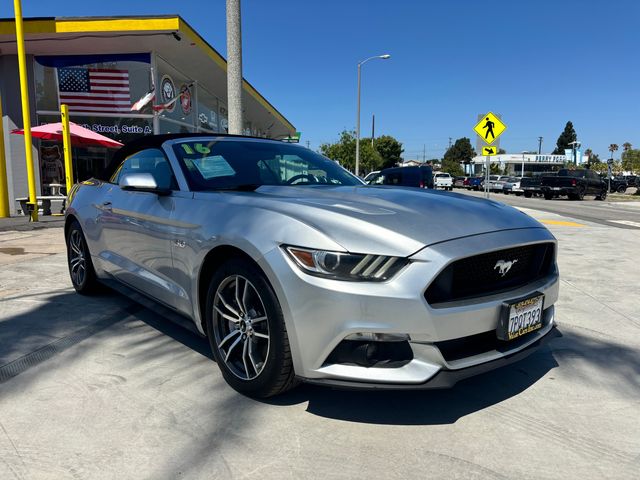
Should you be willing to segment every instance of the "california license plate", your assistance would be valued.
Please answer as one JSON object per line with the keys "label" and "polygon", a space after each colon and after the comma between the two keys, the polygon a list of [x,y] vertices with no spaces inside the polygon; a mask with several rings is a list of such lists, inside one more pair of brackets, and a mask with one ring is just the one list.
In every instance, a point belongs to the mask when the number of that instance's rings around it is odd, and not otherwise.
{"label": "california license plate", "polygon": [[497,335],[499,339],[508,341],[513,340],[540,329],[543,325],[543,317],[544,295],[540,294],[534,296],[518,300],[511,303],[504,303],[500,325],[497,330]]}

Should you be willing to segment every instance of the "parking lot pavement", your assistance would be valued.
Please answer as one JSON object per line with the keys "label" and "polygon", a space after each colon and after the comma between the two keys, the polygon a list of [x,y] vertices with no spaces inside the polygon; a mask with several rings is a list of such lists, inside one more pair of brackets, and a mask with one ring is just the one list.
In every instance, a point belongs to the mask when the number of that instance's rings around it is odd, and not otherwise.
{"label": "parking lot pavement", "polygon": [[640,273],[637,260],[640,231],[596,224],[547,212],[527,210],[551,229],[560,241],[561,295],[556,310],[563,336],[522,362],[466,381],[449,390],[413,392],[352,392],[302,386],[287,395],[260,402],[238,395],[226,385],[211,359],[204,340],[112,292],[89,298],[74,294],[66,271],[61,229],[0,233],[0,479],[203,478],[310,478],[611,479],[637,479],[640,463]]}

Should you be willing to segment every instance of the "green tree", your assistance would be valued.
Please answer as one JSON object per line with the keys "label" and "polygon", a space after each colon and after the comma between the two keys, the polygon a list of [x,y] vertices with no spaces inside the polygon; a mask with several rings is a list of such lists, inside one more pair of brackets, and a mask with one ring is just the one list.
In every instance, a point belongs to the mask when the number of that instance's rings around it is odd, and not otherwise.
{"label": "green tree", "polygon": [[454,160],[444,159],[442,162],[441,170],[448,173],[453,176],[460,176],[465,175],[460,163]]}
{"label": "green tree", "polygon": [[[355,155],[356,145],[355,132],[346,130],[341,132],[339,140],[334,143],[325,143],[320,145],[320,149],[321,153],[333,160],[337,161],[345,168],[353,172],[355,169]],[[382,162],[382,157],[375,151],[371,145],[371,139],[360,139],[360,173],[365,174],[371,171],[380,169]]]}
{"label": "green tree", "polygon": [[374,148],[378,153],[382,160],[381,168],[386,168],[393,167],[400,163],[402,160],[401,156],[403,152],[402,143],[397,140],[393,137],[388,135],[384,135],[374,139]]}
{"label": "green tree", "polygon": [[640,149],[628,149],[622,153],[621,158],[622,169],[626,171],[631,171],[632,173],[640,171]]}
{"label": "green tree", "polygon": [[568,121],[565,126],[564,130],[558,138],[555,150],[551,154],[558,155],[564,155],[566,149],[572,149],[571,142],[575,142],[577,138],[576,132],[571,121]]}
{"label": "green tree", "polygon": [[468,164],[476,154],[472,146],[469,138],[465,137],[456,140],[454,144],[445,152],[442,164],[442,171],[450,173],[453,176],[460,176],[464,174],[463,168],[461,167],[461,163]]}

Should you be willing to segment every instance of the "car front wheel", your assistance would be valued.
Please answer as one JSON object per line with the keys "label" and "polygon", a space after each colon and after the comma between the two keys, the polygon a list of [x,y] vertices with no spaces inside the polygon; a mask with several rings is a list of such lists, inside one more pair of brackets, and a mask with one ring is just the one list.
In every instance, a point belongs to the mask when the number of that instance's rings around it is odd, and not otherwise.
{"label": "car front wheel", "polygon": [[287,333],[281,308],[273,290],[263,273],[249,261],[243,258],[232,258],[223,264],[212,277],[208,288],[206,318],[207,334],[214,357],[227,383],[237,391],[251,397],[264,398],[279,394],[293,387],[296,383]]}

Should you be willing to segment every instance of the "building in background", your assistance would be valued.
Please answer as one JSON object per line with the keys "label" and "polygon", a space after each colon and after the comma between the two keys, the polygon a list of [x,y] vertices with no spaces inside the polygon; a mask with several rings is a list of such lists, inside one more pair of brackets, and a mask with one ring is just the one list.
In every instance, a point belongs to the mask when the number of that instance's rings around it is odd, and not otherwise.
{"label": "building in background", "polygon": [[[68,103],[71,121],[124,143],[142,135],[191,132],[225,133],[227,129],[227,95],[226,60],[179,16],[139,17],[32,18],[24,20],[25,42],[29,79],[32,126],[60,121],[60,103]],[[3,120],[11,213],[16,213],[15,198],[26,196],[28,191],[23,136],[9,135],[13,129],[22,128],[22,120],[14,19],[0,19],[0,91],[4,116]],[[295,134],[295,127],[248,82],[243,80],[244,134],[283,139]],[[34,139],[33,147],[36,164],[38,193],[48,195],[52,184],[64,183],[61,145]],[[101,172],[111,159],[113,152],[101,147],[73,148],[74,178],[83,180]],[[131,107],[151,92],[153,98],[138,110]]]}
{"label": "building in background", "polygon": [[[545,172],[556,171],[563,167],[565,163],[573,160],[569,157],[562,155],[540,154],[501,154],[489,157],[491,164],[496,164],[500,167],[500,172],[509,175],[520,176],[522,171],[523,163],[525,176],[530,176]],[[475,156],[471,161],[471,170],[470,174],[475,175],[483,174],[486,161],[486,156]]]}

